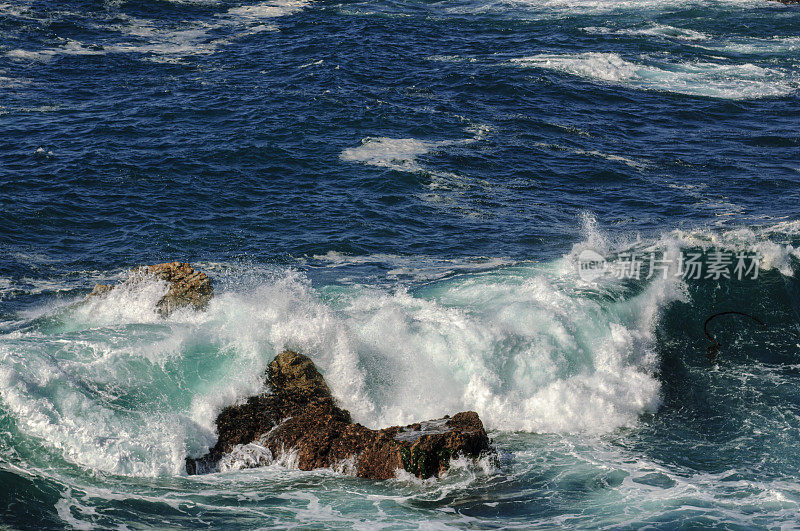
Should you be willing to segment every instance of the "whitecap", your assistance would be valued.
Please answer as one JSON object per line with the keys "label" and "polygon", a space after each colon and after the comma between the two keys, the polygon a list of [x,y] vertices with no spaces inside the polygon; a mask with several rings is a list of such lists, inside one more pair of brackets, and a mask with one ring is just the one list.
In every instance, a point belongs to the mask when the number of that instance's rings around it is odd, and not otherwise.
{"label": "whitecap", "polygon": [[784,96],[796,91],[796,84],[781,71],[752,64],[732,64],[703,62],[673,63],[651,59],[650,63],[630,61],[615,53],[599,52],[587,52],[571,54],[540,54],[510,60],[513,65],[553,70],[590,79],[637,88],[727,99],[748,99],[772,96]]}
{"label": "whitecap", "polygon": [[582,29],[588,33],[595,33],[625,35],[642,36],[648,36],[685,41],[704,41],[712,38],[709,34],[691,29],[661,24],[653,24],[639,28],[631,28],[615,29],[607,27],[587,27]]}
{"label": "whitecap", "polygon": [[363,139],[360,146],[346,149],[340,154],[340,159],[344,161],[358,162],[374,166],[390,168],[400,171],[420,171],[420,167],[417,163],[417,158],[441,146],[447,145],[447,142],[439,142],[427,141],[411,138],[368,137]]}
{"label": "whitecap", "polygon": [[[306,276],[293,269],[255,269],[249,274],[217,264],[218,291],[205,312],[176,312],[165,319],[155,313],[155,304],[165,288],[156,281],[119,288],[79,309],[50,308],[47,318],[0,335],[0,402],[19,430],[81,467],[121,474],[150,476],[181,473],[185,455],[202,456],[215,441],[215,417],[222,408],[264,390],[262,376],[270,358],[286,347],[308,354],[323,373],[336,399],[360,423],[376,428],[433,419],[462,410],[477,410],[488,429],[547,433],[609,433],[622,426],[635,426],[641,414],[657,410],[661,399],[654,329],[662,309],[675,300],[685,300],[685,285],[678,279],[652,279],[633,291],[614,279],[605,279],[590,289],[579,281],[574,259],[581,250],[591,248],[607,253],[654,248],[676,252],[683,248],[721,246],[727,249],[757,249],[764,257],[763,267],[792,275],[798,249],[779,241],[800,235],[800,223],[787,221],[755,229],[674,231],[653,239],[624,241],[605,235],[591,216],[584,218],[583,241],[562,257],[542,263],[516,263],[454,276],[408,289],[355,286],[315,288]],[[260,448],[247,448],[240,465],[268,462]],[[270,466],[296,467],[290,452],[283,452]],[[320,258],[335,264],[367,259],[330,254]]]}
{"label": "whitecap", "polygon": [[[104,55],[109,53],[140,54],[144,60],[160,62],[180,62],[187,57],[212,54],[233,40],[257,33],[277,30],[276,26],[264,22],[293,14],[310,6],[310,0],[274,0],[230,8],[207,21],[197,20],[187,20],[172,25],[153,19],[143,19],[120,13],[115,17],[124,21],[123,23],[106,24],[101,22],[92,24],[97,30],[114,32],[123,38],[100,47],[65,38],[63,45],[36,50],[16,49],[5,51],[3,55],[18,60],[47,62],[58,56],[73,55]],[[220,32],[226,33],[221,37],[212,36]],[[68,13],[60,12],[62,16]]]}

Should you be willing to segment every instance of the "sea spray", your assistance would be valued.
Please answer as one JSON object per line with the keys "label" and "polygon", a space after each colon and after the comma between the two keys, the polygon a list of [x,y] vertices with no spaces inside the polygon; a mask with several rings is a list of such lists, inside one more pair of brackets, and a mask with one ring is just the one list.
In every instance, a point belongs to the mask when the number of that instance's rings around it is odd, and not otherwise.
{"label": "sea spray", "polygon": [[277,269],[257,285],[218,294],[205,312],[179,310],[165,319],[156,315],[153,304],[164,294],[164,284],[154,281],[111,293],[84,306],[61,308],[51,318],[4,337],[2,400],[17,418],[21,429],[64,453],[65,458],[80,465],[122,474],[153,475],[180,471],[184,451],[200,453],[214,441],[213,420],[221,408],[260,390],[266,361],[287,346],[314,357],[338,400],[361,422],[371,427],[408,423],[419,418],[436,418],[453,411],[476,409],[490,429],[541,431],[607,431],[636,422],[637,416],[658,406],[658,382],[654,379],[651,328],[659,307],[676,295],[656,282],[621,302],[608,303],[578,289],[560,261],[525,265],[444,280],[413,292],[405,289],[390,291],[356,286],[316,288],[298,271]]}

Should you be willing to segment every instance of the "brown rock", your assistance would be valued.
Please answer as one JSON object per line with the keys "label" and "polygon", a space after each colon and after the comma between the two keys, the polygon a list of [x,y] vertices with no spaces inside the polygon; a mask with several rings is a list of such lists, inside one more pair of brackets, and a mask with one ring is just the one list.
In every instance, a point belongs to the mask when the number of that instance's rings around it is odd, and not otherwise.
{"label": "brown rock", "polygon": [[96,284],[92,292],[87,297],[101,296],[112,290],[114,286],[102,284]]}
{"label": "brown rock", "polygon": [[330,397],[331,393],[324,379],[313,363],[308,357],[289,351],[284,351],[273,359],[268,368],[268,377],[274,393],[288,397],[293,396],[302,397],[306,399]]}
{"label": "brown rock", "polygon": [[[147,276],[154,276],[170,284],[169,291],[157,304],[158,311],[164,316],[178,307],[191,306],[197,309],[204,309],[213,295],[213,287],[209,278],[203,273],[194,269],[189,263],[173,262],[147,266],[141,266],[132,270],[132,275],[123,283],[135,283]],[[102,296],[113,290],[115,286],[97,284],[88,297]]]}
{"label": "brown rock", "polygon": [[351,421],[350,414],[336,405],[323,378],[309,358],[291,351],[284,351],[269,364],[266,376],[273,392],[249,398],[246,403],[225,408],[217,418],[218,442],[207,455],[198,459],[186,458],[187,473],[194,474],[216,470],[218,461],[238,445],[257,442],[268,448],[275,458],[288,451],[296,451],[298,466],[303,470],[335,466],[346,461],[351,461],[357,476],[375,479],[394,478],[396,469],[403,469],[421,478],[439,475],[448,468],[451,457],[462,455],[475,458],[492,451],[481,421],[475,412],[460,413],[454,416],[400,427],[372,430]]}

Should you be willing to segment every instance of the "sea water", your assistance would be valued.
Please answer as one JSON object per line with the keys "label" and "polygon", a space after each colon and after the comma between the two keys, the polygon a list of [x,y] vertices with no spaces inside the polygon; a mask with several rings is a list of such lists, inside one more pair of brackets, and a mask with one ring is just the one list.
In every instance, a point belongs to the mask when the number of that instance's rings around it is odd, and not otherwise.
{"label": "sea water", "polygon": [[[154,527],[466,528],[727,526],[737,528],[798,526],[800,479],[800,263],[800,9],[765,0],[474,0],[422,1],[16,0],[0,3],[0,523],[13,527],[135,528]],[[218,473],[188,477],[183,458],[202,455],[216,440],[214,418],[223,407],[265,390],[262,375],[271,358],[287,347],[312,357],[341,406],[369,428],[423,421],[466,410],[478,411],[498,452],[497,459],[455,460],[442,478],[420,480],[400,471],[395,480],[373,481],[353,477],[350,467],[301,472],[291,451],[276,460],[257,444],[238,448]],[[119,282],[134,265],[187,260],[214,279],[216,295],[205,311],[181,309],[163,318],[154,307],[169,286],[153,279],[80,304],[96,283]],[[708,360],[704,321],[723,310],[747,313],[715,318],[707,328],[722,346],[717,359]],[[606,273],[589,279],[579,265],[587,250],[605,260]],[[730,258],[729,276],[706,275],[715,252]],[[689,256],[700,256],[707,269],[696,277],[678,268]],[[758,257],[758,269],[735,275],[736,256]],[[640,272],[611,269],[634,257],[644,264]],[[651,256],[673,264],[661,274],[646,267]]]}

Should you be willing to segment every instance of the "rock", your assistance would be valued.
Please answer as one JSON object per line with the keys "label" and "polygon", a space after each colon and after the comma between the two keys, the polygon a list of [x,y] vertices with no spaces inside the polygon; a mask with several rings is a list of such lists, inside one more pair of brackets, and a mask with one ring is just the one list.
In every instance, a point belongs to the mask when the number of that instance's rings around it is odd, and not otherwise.
{"label": "rock", "polygon": [[[217,418],[218,442],[206,455],[198,459],[186,458],[186,468],[189,475],[218,470],[220,461],[227,455],[238,452],[246,445],[253,443],[268,450],[276,459],[287,452],[296,452],[297,465],[302,471],[325,467],[342,468],[345,463],[356,476],[375,479],[393,478],[397,469],[403,469],[420,478],[438,476],[447,469],[451,458],[460,455],[476,458],[493,452],[481,421],[476,413],[471,411],[407,426],[373,430],[352,422],[349,412],[337,406],[324,379],[309,358],[291,351],[284,351],[271,362],[266,375],[273,393],[250,397],[245,403],[225,408]],[[254,467],[262,463],[257,460],[251,460]]]}
{"label": "rock", "polygon": [[92,292],[87,296],[90,297],[100,296],[104,295],[113,289],[113,286],[109,285],[101,284],[96,284]]}
{"label": "rock", "polygon": [[[147,266],[141,266],[132,270],[130,278],[122,283],[136,283],[148,276],[154,276],[169,283],[169,291],[156,305],[159,312],[164,315],[179,307],[191,306],[197,309],[204,309],[213,295],[213,287],[210,280],[205,273],[195,270],[189,263],[173,262]],[[104,296],[116,286],[97,284],[88,297]]]}

